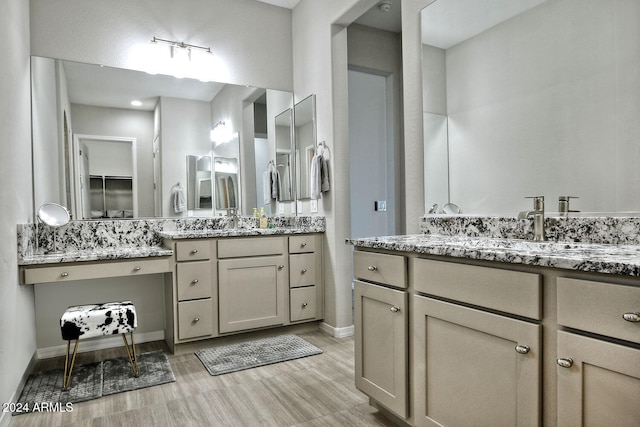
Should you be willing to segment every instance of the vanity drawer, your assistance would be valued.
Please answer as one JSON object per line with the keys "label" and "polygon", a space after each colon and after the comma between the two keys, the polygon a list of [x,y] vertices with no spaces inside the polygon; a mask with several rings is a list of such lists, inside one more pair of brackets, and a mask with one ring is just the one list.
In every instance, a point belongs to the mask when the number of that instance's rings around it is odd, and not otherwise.
{"label": "vanity drawer", "polygon": [[640,287],[620,285],[593,281],[565,278],[557,278],[557,314],[558,324],[569,327],[612,337],[633,342],[640,343],[640,322],[627,321],[623,316],[627,314],[631,316],[640,313]]}
{"label": "vanity drawer", "polygon": [[208,298],[212,297],[212,284],[214,273],[212,269],[212,261],[194,261],[196,262],[183,263],[177,264],[177,285],[178,301],[202,298]]}
{"label": "vanity drawer", "polygon": [[291,289],[290,294],[290,321],[293,322],[312,319],[316,317],[317,300],[316,295],[317,289],[315,285],[306,287]]}
{"label": "vanity drawer", "polygon": [[360,251],[354,251],[354,272],[355,278],[388,285],[400,288],[407,288],[407,279],[406,258],[401,255],[397,255]]}
{"label": "vanity drawer", "polygon": [[410,275],[415,291],[452,300],[539,320],[541,319],[541,276],[537,274],[486,267],[415,258],[410,267]]}
{"label": "vanity drawer", "polygon": [[320,250],[320,239],[315,235],[302,235],[298,236],[289,236],[289,253],[306,253],[318,251]]}
{"label": "vanity drawer", "polygon": [[176,242],[176,261],[206,260],[211,258],[211,240],[188,240],[186,241],[180,241]]}
{"label": "vanity drawer", "polygon": [[34,266],[24,267],[24,284],[44,283],[77,280],[147,274],[171,272],[171,265],[169,257],[153,259],[147,258],[141,258],[135,260],[115,261],[86,262],[70,264],[56,264],[56,266]]}
{"label": "vanity drawer", "polygon": [[314,253],[310,253],[308,254],[298,254],[290,255],[289,259],[290,265],[289,271],[290,277],[290,288],[305,286],[318,285],[319,269],[319,257]]}
{"label": "vanity drawer", "polygon": [[244,257],[274,255],[279,255],[285,253],[285,238],[280,235],[275,237],[238,238],[223,239],[218,241],[218,258],[227,258]]}
{"label": "vanity drawer", "polygon": [[202,299],[204,300],[187,301],[178,303],[178,338],[182,340],[211,335],[213,334],[213,306],[212,299]]}

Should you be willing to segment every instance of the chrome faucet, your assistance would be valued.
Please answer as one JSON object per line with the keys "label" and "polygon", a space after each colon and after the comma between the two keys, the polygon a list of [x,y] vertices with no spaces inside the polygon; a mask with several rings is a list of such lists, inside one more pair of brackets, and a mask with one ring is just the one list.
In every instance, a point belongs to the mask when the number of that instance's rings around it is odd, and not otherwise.
{"label": "chrome faucet", "polygon": [[533,198],[534,210],[530,211],[523,211],[518,214],[518,219],[525,219],[533,216],[534,222],[534,241],[541,241],[546,240],[544,226],[544,196],[534,196],[525,198]]}
{"label": "chrome faucet", "polygon": [[558,201],[559,201],[558,208],[559,213],[564,216],[567,216],[569,212],[580,212],[576,210],[571,210],[569,205],[570,199],[574,199],[579,197],[573,196],[559,196]]}
{"label": "chrome faucet", "polygon": [[238,225],[238,221],[239,219],[237,213],[237,209],[235,208],[228,208],[227,211],[227,216],[231,218],[232,223],[232,227],[233,229],[237,229]]}

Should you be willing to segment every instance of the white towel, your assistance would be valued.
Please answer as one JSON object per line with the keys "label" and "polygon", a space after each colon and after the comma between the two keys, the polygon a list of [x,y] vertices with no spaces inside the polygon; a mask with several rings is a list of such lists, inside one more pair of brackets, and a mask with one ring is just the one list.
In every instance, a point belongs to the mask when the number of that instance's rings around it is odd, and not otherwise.
{"label": "white towel", "polygon": [[271,193],[272,189],[271,182],[271,173],[269,169],[267,169],[263,174],[263,200],[265,205],[271,203]]}
{"label": "white towel", "polygon": [[173,198],[174,212],[179,213],[184,212],[186,209],[185,197],[183,188],[181,184],[177,184],[172,188],[173,194]]}
{"label": "white towel", "polygon": [[279,173],[275,167],[271,171],[271,198],[278,201],[281,199],[280,194],[280,178]]}
{"label": "white towel", "polygon": [[331,187],[330,183],[329,170],[329,165],[328,160],[325,155],[321,155],[320,166],[321,166],[321,170],[320,174],[321,178],[321,184],[320,188],[321,192],[325,192],[329,191]]}
{"label": "white towel", "polygon": [[321,190],[321,157],[316,154],[312,159],[309,177],[310,193],[310,199],[319,199]]}

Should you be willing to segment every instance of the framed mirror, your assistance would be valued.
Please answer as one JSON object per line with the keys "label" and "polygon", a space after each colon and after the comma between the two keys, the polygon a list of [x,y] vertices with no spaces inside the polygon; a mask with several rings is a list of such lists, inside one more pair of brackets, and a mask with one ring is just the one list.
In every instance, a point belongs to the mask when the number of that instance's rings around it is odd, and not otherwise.
{"label": "framed mirror", "polygon": [[[69,209],[74,219],[91,219],[91,210],[84,209],[77,194],[88,187],[81,185],[81,154],[74,146],[74,139],[79,135],[104,137],[111,140],[122,138],[134,141],[130,182],[133,208],[122,208],[117,218],[134,217],[140,218],[186,216],[188,212],[175,214],[171,201],[171,189],[177,182],[186,183],[188,174],[185,157],[194,153],[216,157],[235,157],[239,171],[236,194],[254,198],[242,205],[242,214],[251,214],[256,204],[256,176],[261,176],[267,162],[256,160],[255,139],[263,138],[268,160],[275,160],[275,116],[294,105],[292,92],[173,77],[42,57],[32,57],[32,135],[34,207],[51,200]],[[209,135],[214,125],[223,119],[229,126],[228,131],[234,136],[238,153],[231,156],[216,153]],[[194,215],[211,215],[211,209],[194,209]],[[123,194],[120,188],[124,181],[115,182],[117,195]],[[134,100],[140,102],[136,107],[130,103]],[[95,209],[105,212],[113,209]]]}
{"label": "framed mirror", "polygon": [[294,105],[294,127],[296,183],[296,195],[299,200],[310,198],[310,178],[311,162],[315,154],[316,146],[315,101],[315,95],[311,95]]}
{"label": "framed mirror", "polygon": [[186,159],[187,163],[187,195],[186,200],[187,206],[187,210],[207,210],[211,212],[213,207],[213,193],[211,168],[211,156],[202,156],[188,155]]}
{"label": "framed mirror", "polygon": [[292,148],[293,128],[292,124],[293,116],[293,110],[289,108],[276,116],[275,120],[276,136],[276,142],[275,165],[280,178],[281,191],[280,192],[280,201],[285,202],[294,200],[293,182],[293,163]]}
{"label": "framed mirror", "polygon": [[[640,211],[640,149],[638,143],[640,136],[640,80],[637,76],[640,65],[640,12],[637,2],[614,0],[590,1],[588,5],[568,0],[437,0],[422,10],[423,97],[425,136],[425,213],[432,204],[456,203],[465,214],[513,215],[532,206],[525,196],[545,195],[547,212],[557,211],[559,195],[579,196],[572,209],[597,213]],[[434,146],[443,134],[446,125],[448,157]],[[447,120],[434,127],[433,115],[443,115]]]}

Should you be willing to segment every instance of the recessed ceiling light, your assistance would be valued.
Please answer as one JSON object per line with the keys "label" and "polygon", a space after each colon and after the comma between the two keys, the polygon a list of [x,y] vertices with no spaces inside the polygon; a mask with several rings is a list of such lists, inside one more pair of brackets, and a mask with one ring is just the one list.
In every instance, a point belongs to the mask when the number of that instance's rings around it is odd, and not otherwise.
{"label": "recessed ceiling light", "polygon": [[132,102],[131,100],[131,105],[137,107],[142,106],[142,102],[138,100],[133,100]]}

